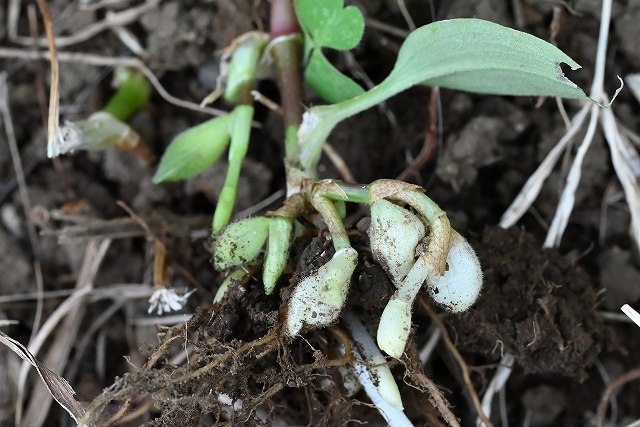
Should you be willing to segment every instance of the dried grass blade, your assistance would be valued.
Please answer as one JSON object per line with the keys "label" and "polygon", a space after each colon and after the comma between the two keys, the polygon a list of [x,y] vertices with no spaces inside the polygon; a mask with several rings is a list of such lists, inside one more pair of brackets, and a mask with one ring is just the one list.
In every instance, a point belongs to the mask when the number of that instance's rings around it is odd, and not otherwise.
{"label": "dried grass blade", "polygon": [[569,142],[581,127],[588,111],[588,105],[584,105],[581,109],[574,117],[568,130],[549,153],[534,173],[529,178],[510,206],[506,210],[501,219],[499,225],[503,228],[507,228],[515,224],[529,208],[538,195],[544,182],[550,174],[557,161]]}
{"label": "dried grass blade", "polygon": [[638,187],[640,176],[640,157],[630,141],[619,131],[615,117],[610,109],[604,109],[601,113],[601,121],[606,139],[610,148],[612,161],[616,174],[621,183],[630,212],[631,220],[632,235],[637,247],[640,247],[640,195],[638,191]]}
{"label": "dried grass blade", "polygon": [[575,198],[575,193],[580,180],[583,161],[593,139],[597,127],[599,108],[597,104],[590,107],[591,113],[589,123],[586,133],[579,147],[568,176],[555,214],[545,240],[543,247],[547,248],[559,245],[562,236],[567,226],[569,217],[573,209]]}
{"label": "dried grass blade", "polygon": [[21,358],[35,367],[40,377],[45,384],[51,395],[69,414],[76,422],[81,419],[85,412],[79,402],[74,398],[75,392],[66,380],[51,370],[41,363],[29,352],[25,346],[0,331],[0,342],[9,348]]}

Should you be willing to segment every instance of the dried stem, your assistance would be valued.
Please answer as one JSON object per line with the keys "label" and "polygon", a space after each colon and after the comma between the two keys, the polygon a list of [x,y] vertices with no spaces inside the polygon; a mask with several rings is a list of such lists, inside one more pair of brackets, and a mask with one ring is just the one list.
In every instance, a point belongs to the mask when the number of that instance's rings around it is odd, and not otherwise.
{"label": "dried stem", "polygon": [[624,374],[618,378],[608,386],[603,395],[598,406],[597,415],[598,426],[601,427],[605,426],[605,422],[606,410],[610,399],[619,389],[629,382],[640,380],[640,369],[635,369]]}
{"label": "dried stem", "polygon": [[464,382],[473,402],[476,411],[479,417],[483,422],[485,427],[494,427],[491,422],[483,412],[481,403],[477,393],[471,381],[470,376],[469,369],[464,360],[451,340],[444,324],[427,301],[423,295],[418,300],[419,304],[441,331],[443,339],[445,343],[461,369]]}

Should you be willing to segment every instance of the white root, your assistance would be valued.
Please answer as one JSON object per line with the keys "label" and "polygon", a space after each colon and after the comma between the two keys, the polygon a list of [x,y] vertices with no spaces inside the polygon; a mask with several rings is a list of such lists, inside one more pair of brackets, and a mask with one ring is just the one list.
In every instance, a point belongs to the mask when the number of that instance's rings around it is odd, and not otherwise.
{"label": "white root", "polygon": [[403,412],[403,406],[399,390],[387,363],[363,325],[353,313],[348,312],[343,315],[343,321],[355,341],[356,347],[352,351],[354,355],[354,369],[365,391],[390,426],[395,427],[408,427],[413,425]]}

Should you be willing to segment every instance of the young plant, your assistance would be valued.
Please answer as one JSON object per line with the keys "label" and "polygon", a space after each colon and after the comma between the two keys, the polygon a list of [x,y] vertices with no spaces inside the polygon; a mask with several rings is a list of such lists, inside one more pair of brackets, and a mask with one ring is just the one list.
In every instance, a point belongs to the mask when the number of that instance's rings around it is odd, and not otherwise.
{"label": "young plant", "polygon": [[354,6],[344,7],[344,0],[317,1],[313,0],[296,0],[295,5],[297,15],[305,35],[304,50],[304,60],[306,65],[305,78],[310,87],[320,96],[328,102],[337,103],[354,97],[363,93],[362,87],[336,69],[327,59],[323,53],[322,48],[329,48],[339,50],[349,50],[355,48],[359,43],[364,33],[365,24],[363,14]]}
{"label": "young plant", "polygon": [[398,93],[416,85],[428,85],[488,94],[531,96],[555,96],[588,100],[584,92],[564,76],[559,63],[566,63],[573,69],[579,68],[578,64],[556,47],[531,35],[478,19],[453,19],[437,22],[418,28],[409,35],[402,46],[392,72],[381,83],[370,90],[355,97],[333,105],[313,107],[306,113],[299,133],[301,166],[307,174],[314,176],[322,149],[322,145],[333,128],[341,121],[382,102]]}
{"label": "young plant", "polygon": [[[338,322],[347,299],[351,277],[358,263],[358,253],[351,245],[341,214],[346,202],[370,206],[372,219],[369,234],[373,256],[388,274],[397,289],[382,313],[378,326],[377,346],[395,359],[402,356],[410,333],[412,304],[422,288],[439,304],[449,311],[460,312],[471,308],[481,291],[482,273],[477,257],[465,239],[452,229],[445,212],[426,195],[423,188],[395,180],[380,180],[364,185],[347,184],[336,180],[318,180],[317,166],[324,142],[336,124],[417,84],[431,85],[475,92],[507,95],[554,96],[588,99],[581,89],[564,77],[559,63],[566,63],[573,69],[580,67],[556,47],[533,36],[485,21],[474,19],[456,19],[429,24],[412,32],[403,44],[392,72],[380,84],[365,92],[359,85],[335,69],[324,56],[322,48],[345,50],[356,46],[363,34],[364,20],[358,9],[352,6],[345,8],[342,0],[315,1],[295,0],[295,15],[292,0],[272,0],[272,33],[268,48],[264,35],[243,37],[232,56],[228,82],[239,81],[237,95],[225,92],[228,99],[237,100],[239,106],[229,115],[213,119],[178,136],[166,152],[154,180],[160,182],[183,179],[201,172],[211,165],[230,143],[230,172],[214,216],[212,250],[215,269],[231,272],[216,296],[219,302],[231,281],[245,278],[244,265],[259,263],[264,251],[263,280],[266,294],[271,294],[288,261],[295,220],[317,214],[326,223],[336,253],[327,263],[303,278],[296,284],[283,310],[283,333],[290,337]],[[285,124],[285,143],[288,197],[281,208],[262,217],[243,219],[229,225],[240,166],[246,150],[253,111],[246,95],[253,84],[260,58],[268,54],[273,59],[282,97],[282,108]],[[307,82],[321,96],[334,104],[311,108],[302,118],[301,78],[303,57]],[[367,333],[349,315],[346,320],[354,339],[373,360],[381,359],[379,354],[364,349]],[[389,377],[388,373],[364,368],[360,379],[367,388],[375,376]],[[401,411],[401,404],[396,387],[393,393],[378,392],[390,406]],[[300,44],[300,30],[304,35],[304,43]]]}
{"label": "young plant", "polygon": [[227,79],[224,96],[227,101],[236,103],[236,107],[227,115],[211,119],[178,135],[173,141],[163,156],[153,180],[156,184],[181,180],[190,178],[203,172],[214,164],[229,145],[227,175],[214,213],[213,224],[214,234],[228,224],[231,218],[236,199],[238,182],[243,161],[247,153],[254,111],[251,93],[254,86],[258,69],[268,38],[266,34],[259,32],[250,32],[238,38],[223,58],[223,62],[230,58],[230,62],[225,72]]}
{"label": "young plant", "polygon": [[102,110],[93,114],[87,119],[73,122],[68,120],[61,129],[57,139],[50,142],[47,155],[51,158],[77,150],[103,150],[112,146],[131,151],[145,161],[150,161],[153,157],[147,146],[143,142],[140,137],[126,122],[135,112],[148,103],[151,91],[150,84],[139,72],[119,66],[114,72],[113,85],[117,90]]}

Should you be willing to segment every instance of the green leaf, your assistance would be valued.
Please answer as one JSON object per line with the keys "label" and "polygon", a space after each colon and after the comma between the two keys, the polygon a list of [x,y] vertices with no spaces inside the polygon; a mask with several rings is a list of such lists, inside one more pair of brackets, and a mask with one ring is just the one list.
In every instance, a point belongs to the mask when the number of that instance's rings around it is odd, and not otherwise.
{"label": "green leaf", "polygon": [[386,85],[402,90],[419,83],[481,93],[505,95],[556,96],[586,99],[584,92],[564,76],[558,64],[565,63],[573,69],[581,68],[578,64],[556,47],[537,37],[490,22],[477,19],[456,19],[434,23],[420,28],[411,33],[402,46],[393,70],[385,81]]}
{"label": "green leaf", "polygon": [[311,38],[315,46],[332,48],[339,50],[350,50],[357,46],[364,34],[364,17],[357,7],[353,6],[344,7],[344,0],[295,0],[295,6],[296,14],[301,25]]}
{"label": "green leaf", "polygon": [[166,182],[171,182],[189,178],[202,173],[214,163],[221,156],[228,144],[230,137],[230,127],[233,121],[233,115],[229,114],[224,116],[216,117],[183,132],[174,139],[165,152],[153,180],[155,184]]}
{"label": "green leaf", "polygon": [[350,6],[344,8],[344,0],[295,0],[295,6],[296,14],[305,34],[305,56],[307,63],[305,77],[308,83],[319,96],[332,103],[337,103],[365,92],[358,84],[335,68],[326,58],[322,52],[322,48],[330,48],[340,50],[354,49],[360,41],[364,33],[364,18],[358,7]]}
{"label": "green leaf", "polygon": [[313,175],[320,156],[324,142],[335,125],[341,121],[377,104],[414,85],[423,84],[476,92],[503,95],[554,96],[589,100],[583,90],[566,78],[560,67],[560,63],[566,63],[573,69],[580,68],[578,64],[556,47],[532,35],[478,19],[454,19],[433,23],[419,28],[411,33],[403,44],[393,70],[382,83],[362,94],[333,105],[315,107],[306,113],[299,132],[300,144],[299,156],[304,170]]}
{"label": "green leaf", "polygon": [[355,82],[337,70],[326,58],[319,50],[314,50],[305,72],[305,78],[307,82],[321,98],[332,103],[337,103],[354,97],[364,92],[363,88]]}

